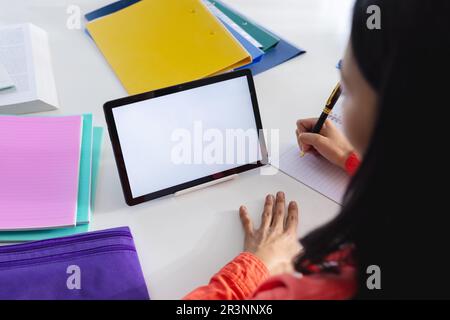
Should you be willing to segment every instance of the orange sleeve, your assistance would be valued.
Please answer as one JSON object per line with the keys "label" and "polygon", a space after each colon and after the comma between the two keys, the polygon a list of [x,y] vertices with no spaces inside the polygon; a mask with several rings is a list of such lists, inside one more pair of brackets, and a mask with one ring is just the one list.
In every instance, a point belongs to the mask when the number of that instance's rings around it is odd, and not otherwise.
{"label": "orange sleeve", "polygon": [[248,299],[255,291],[269,276],[268,270],[261,260],[252,254],[247,252],[242,253],[224,267],[216,274],[212,278],[209,284],[196,289],[183,298],[186,300],[239,300]]}

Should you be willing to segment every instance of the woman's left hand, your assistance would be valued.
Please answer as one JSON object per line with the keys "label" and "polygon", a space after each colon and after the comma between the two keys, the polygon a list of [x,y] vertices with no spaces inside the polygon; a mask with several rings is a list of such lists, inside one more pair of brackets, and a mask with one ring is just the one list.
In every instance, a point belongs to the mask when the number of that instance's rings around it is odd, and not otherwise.
{"label": "woman's left hand", "polygon": [[245,205],[240,207],[240,216],[245,232],[245,239],[244,250],[253,254],[259,258],[267,267],[271,275],[294,272],[293,261],[298,256],[301,251],[301,247],[297,237],[298,215],[298,207],[296,202],[290,202],[286,214],[286,207],[285,196],[283,192],[278,192],[276,198],[272,194],[266,197],[262,218],[261,226],[255,230]]}

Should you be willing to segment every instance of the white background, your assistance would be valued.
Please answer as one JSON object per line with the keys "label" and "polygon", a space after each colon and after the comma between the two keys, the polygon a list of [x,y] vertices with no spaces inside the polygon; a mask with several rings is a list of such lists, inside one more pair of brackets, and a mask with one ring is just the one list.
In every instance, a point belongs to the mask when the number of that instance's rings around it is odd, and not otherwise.
{"label": "white background", "polygon": [[[178,197],[161,199],[130,208],[124,202],[110,142],[106,136],[101,164],[96,205],[91,225],[91,230],[127,225],[131,227],[150,294],[153,299],[178,299],[199,285],[206,284],[214,273],[242,250],[243,236],[237,210],[244,203],[250,210],[256,225],[259,221],[265,195],[284,189],[288,199],[297,200],[300,206],[300,224],[298,232],[301,236],[330,219],[340,210],[338,205],[281,173],[275,176],[260,176],[258,169],[242,175],[236,180]],[[255,77],[255,82],[264,128],[280,128],[283,145],[293,140],[296,118],[318,116],[323,105],[338,80],[338,73],[334,66],[343,54],[348,35],[352,0],[225,0],[232,6],[293,43],[306,49],[306,54]],[[66,28],[68,4],[78,4],[84,14],[113,0],[0,0],[0,24],[31,22],[46,30],[49,34],[53,64],[61,108],[56,114],[77,114],[85,112],[93,112],[95,124],[106,127],[102,109],[103,102],[125,96],[125,91],[94,44],[82,30],[70,30]]]}

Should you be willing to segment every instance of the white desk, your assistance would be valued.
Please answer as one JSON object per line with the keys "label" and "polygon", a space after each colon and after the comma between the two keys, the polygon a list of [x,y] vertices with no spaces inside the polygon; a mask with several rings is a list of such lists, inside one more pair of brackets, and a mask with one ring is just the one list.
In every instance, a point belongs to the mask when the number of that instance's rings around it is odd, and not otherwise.
{"label": "white desk", "polygon": [[[124,201],[109,139],[106,135],[98,184],[96,208],[91,225],[92,230],[129,225],[133,233],[150,294],[153,299],[178,299],[196,287],[207,283],[211,275],[242,250],[243,236],[237,210],[241,204],[247,204],[257,225],[259,221],[265,195],[280,190],[286,191],[287,198],[299,201],[301,213],[299,237],[333,217],[340,210],[338,205],[280,172],[274,176],[261,176],[257,170],[242,175],[236,180],[178,197],[158,200],[134,207],[128,207]],[[338,73],[334,66],[342,55],[346,43],[353,0],[225,0],[229,4],[278,34],[307,50],[307,54],[257,76],[255,80],[264,128],[280,128],[281,144],[286,144],[294,136],[295,122],[298,118],[316,116],[338,79]],[[65,26],[68,15],[66,11],[69,4],[79,5],[83,14],[113,1],[111,0],[23,0],[7,1],[0,0],[0,24],[31,22],[45,29],[49,34],[55,76],[61,107],[57,114],[77,114],[91,111],[94,115],[96,125],[106,126],[102,110],[103,102],[127,95],[125,91],[94,44],[82,30],[70,30]]]}

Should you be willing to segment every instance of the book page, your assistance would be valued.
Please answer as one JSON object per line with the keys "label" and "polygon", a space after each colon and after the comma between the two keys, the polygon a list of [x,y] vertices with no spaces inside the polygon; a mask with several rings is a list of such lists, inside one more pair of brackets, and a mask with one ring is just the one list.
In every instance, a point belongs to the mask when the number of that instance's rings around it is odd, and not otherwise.
{"label": "book page", "polygon": [[0,90],[3,90],[8,89],[12,87],[14,87],[14,83],[13,83],[11,78],[6,70],[6,69],[0,61]]}
{"label": "book page", "polygon": [[[300,155],[300,150],[296,141],[293,141],[291,145],[281,154],[279,169],[283,172],[336,202],[342,205],[342,199],[348,185],[350,179],[345,171],[329,162],[321,156],[317,154],[309,153],[302,157]],[[340,100],[334,108],[332,114],[328,117],[335,123],[338,128],[342,130],[342,106]]]}
{"label": "book page", "polygon": [[33,25],[29,24],[28,26],[31,39],[32,48],[33,66],[35,76],[36,90],[38,99],[52,106],[57,108],[59,104],[58,101],[57,93],[53,71],[49,42],[47,33],[43,30]]}
{"label": "book page", "polygon": [[24,102],[36,100],[35,76],[33,70],[33,61],[31,43],[27,25],[20,25],[0,27],[0,61],[3,65],[14,83],[15,87],[7,90],[0,91],[0,106],[23,103]]}

